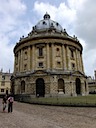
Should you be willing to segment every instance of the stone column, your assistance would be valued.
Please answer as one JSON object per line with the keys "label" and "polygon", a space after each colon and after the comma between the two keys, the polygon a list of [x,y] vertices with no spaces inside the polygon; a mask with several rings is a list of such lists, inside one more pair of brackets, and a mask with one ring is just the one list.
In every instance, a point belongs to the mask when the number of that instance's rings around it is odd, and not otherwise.
{"label": "stone column", "polygon": [[67,61],[67,69],[70,70],[70,53],[69,48],[70,47],[66,46],[66,50],[67,54],[66,53],[67,59],[66,57]]}
{"label": "stone column", "polygon": [[21,63],[20,64],[21,68],[21,72],[23,72],[23,50],[21,50]]}
{"label": "stone column", "polygon": [[14,74],[16,71],[16,56],[14,52]]}
{"label": "stone column", "polygon": [[77,70],[79,70],[79,65],[78,60],[79,62],[78,53],[77,48],[76,50],[76,58]]}
{"label": "stone column", "polygon": [[30,48],[30,70],[32,70],[32,45]]}
{"label": "stone column", "polygon": [[28,63],[27,61],[28,65],[28,71],[30,71],[30,45],[28,48]]}
{"label": "stone column", "polygon": [[64,45],[62,45],[62,69],[64,70],[65,69],[64,66],[64,58],[65,60],[64,55]]}
{"label": "stone column", "polygon": [[21,55],[19,50],[18,55],[18,71],[20,71],[20,55]]}
{"label": "stone column", "polygon": [[77,70],[77,60],[76,53],[76,49],[75,51],[74,57],[75,59],[75,70]]}
{"label": "stone column", "polygon": [[81,56],[80,51],[79,54],[79,68],[82,73],[82,67]]}
{"label": "stone column", "polygon": [[63,67],[64,70],[66,70],[66,49],[64,45],[62,45],[62,53],[63,51],[62,55]]}
{"label": "stone column", "polygon": [[50,69],[50,60],[49,51],[50,53],[49,48],[49,44],[47,42],[47,49],[46,53],[47,55],[46,60],[47,58],[46,63],[47,61],[46,65],[46,68],[49,69]]}
{"label": "stone column", "polygon": [[32,70],[36,69],[35,68],[35,58],[34,53],[35,55],[34,51],[35,53],[35,48],[33,44],[32,49],[32,63],[31,61],[32,65]]}
{"label": "stone column", "polygon": [[85,94],[85,90],[84,81],[81,81],[81,95],[84,96]]}
{"label": "stone column", "polygon": [[21,62],[22,64],[21,55],[21,49],[19,55],[20,56],[19,60],[19,64],[20,70],[19,69],[20,73],[22,69]]}
{"label": "stone column", "polygon": [[76,81],[73,81],[73,96],[77,96],[76,91]]}
{"label": "stone column", "polygon": [[82,53],[81,55],[81,59],[82,71],[84,74],[84,69],[83,64]]}
{"label": "stone column", "polygon": [[52,69],[54,69],[55,60],[54,55],[54,44],[52,42]]}

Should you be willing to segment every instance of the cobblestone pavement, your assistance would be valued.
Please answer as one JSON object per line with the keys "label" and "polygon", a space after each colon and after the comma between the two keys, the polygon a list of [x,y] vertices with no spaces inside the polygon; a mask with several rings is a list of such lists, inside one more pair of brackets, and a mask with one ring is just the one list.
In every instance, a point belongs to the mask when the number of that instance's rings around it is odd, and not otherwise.
{"label": "cobblestone pavement", "polygon": [[80,107],[65,107],[47,106],[35,105],[22,103],[16,102],[14,102],[14,109],[12,113],[7,113],[7,109],[5,113],[3,112],[2,111],[2,103],[0,98],[0,128],[96,128],[96,108],[90,108],[86,107],[88,108]]}

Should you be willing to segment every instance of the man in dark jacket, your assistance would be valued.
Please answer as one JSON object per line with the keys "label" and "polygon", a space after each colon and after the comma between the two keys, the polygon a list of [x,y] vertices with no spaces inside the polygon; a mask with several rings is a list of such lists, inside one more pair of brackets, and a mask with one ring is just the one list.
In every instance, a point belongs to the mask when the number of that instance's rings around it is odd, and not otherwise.
{"label": "man in dark jacket", "polygon": [[10,95],[8,99],[8,113],[13,111],[13,103],[14,99],[12,95]]}

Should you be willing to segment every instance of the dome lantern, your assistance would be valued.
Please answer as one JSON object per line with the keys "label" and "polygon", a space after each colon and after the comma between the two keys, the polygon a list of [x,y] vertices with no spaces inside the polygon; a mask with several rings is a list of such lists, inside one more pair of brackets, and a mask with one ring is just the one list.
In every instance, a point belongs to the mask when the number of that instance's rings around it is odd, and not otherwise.
{"label": "dome lantern", "polygon": [[43,20],[49,20],[50,19],[50,15],[46,12],[46,13],[43,18],[45,19]]}

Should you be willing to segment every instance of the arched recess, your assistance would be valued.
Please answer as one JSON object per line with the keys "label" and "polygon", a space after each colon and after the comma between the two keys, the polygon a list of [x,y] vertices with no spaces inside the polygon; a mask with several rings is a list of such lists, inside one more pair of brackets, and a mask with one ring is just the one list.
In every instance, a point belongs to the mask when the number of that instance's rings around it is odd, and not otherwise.
{"label": "arched recess", "polygon": [[81,82],[79,78],[76,78],[76,91],[77,95],[81,94]]}
{"label": "arched recess", "polygon": [[85,80],[85,93],[87,93],[87,85]]}
{"label": "arched recess", "polygon": [[36,81],[36,96],[39,97],[37,96],[41,97],[44,97],[45,95],[45,84],[43,78],[38,78]]}
{"label": "arched recess", "polygon": [[25,93],[25,81],[23,79],[21,82],[21,93]]}
{"label": "arched recess", "polygon": [[64,80],[60,78],[59,80],[58,78],[58,91],[60,92],[64,92],[65,94],[65,89]]}

